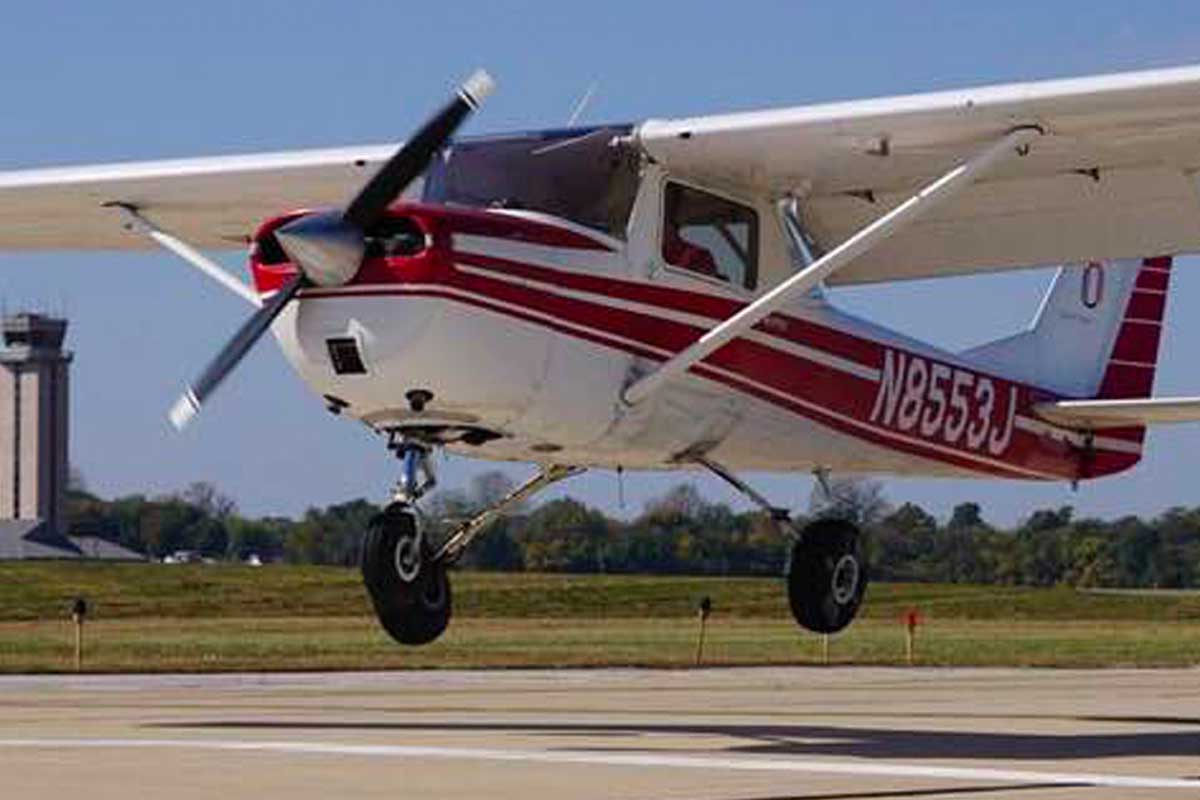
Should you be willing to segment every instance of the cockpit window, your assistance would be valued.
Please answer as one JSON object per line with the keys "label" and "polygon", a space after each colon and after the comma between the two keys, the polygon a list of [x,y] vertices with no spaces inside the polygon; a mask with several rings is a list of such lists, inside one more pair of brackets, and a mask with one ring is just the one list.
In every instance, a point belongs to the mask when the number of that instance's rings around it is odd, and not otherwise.
{"label": "cockpit window", "polygon": [[756,212],[751,208],[716,195],[677,183],[668,183],[665,190],[662,256],[667,264],[749,289],[755,288],[757,280],[758,240],[758,221]]}
{"label": "cockpit window", "polygon": [[629,126],[608,126],[462,141],[452,145],[431,167],[426,178],[424,201],[480,208],[496,208],[537,211],[562,218],[623,239],[637,188],[637,165],[633,157],[613,140],[630,132]]}

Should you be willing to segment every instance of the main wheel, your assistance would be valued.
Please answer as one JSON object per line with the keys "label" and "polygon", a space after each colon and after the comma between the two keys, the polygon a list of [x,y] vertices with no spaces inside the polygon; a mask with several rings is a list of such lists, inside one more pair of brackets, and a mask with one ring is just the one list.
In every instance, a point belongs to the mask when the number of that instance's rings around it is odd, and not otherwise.
{"label": "main wheel", "polygon": [[419,544],[418,521],[412,508],[394,503],[372,520],[364,537],[361,556],[361,569],[365,585],[380,623],[390,636],[398,642],[408,645],[424,645],[437,639],[448,626],[452,612],[450,583],[444,564],[434,561],[429,546]]}
{"label": "main wheel", "polygon": [[857,527],[847,521],[834,519],[821,519],[810,524],[802,531],[801,538],[792,548],[787,578],[788,597],[793,616],[802,627],[817,633],[834,633],[843,629],[853,620],[861,604],[869,580]]}

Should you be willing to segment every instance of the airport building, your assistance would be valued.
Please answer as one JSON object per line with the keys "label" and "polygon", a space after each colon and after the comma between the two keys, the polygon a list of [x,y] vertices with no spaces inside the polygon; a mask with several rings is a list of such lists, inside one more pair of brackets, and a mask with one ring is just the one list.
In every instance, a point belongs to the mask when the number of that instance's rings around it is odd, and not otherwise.
{"label": "airport building", "polygon": [[67,536],[65,512],[69,465],[68,438],[69,390],[69,368],[74,354],[62,348],[68,321],[30,312],[4,316],[0,323],[4,346],[0,351],[0,559],[67,559],[92,558],[124,560],[141,559],[141,555],[95,537],[73,537]]}

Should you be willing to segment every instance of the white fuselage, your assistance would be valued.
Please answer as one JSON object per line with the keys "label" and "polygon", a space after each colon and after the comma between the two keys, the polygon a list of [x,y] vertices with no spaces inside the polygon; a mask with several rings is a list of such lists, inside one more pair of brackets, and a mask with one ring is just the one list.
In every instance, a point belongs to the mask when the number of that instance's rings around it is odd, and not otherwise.
{"label": "white fuselage", "polygon": [[[314,391],[377,431],[471,428],[492,433],[485,441],[446,441],[449,448],[474,457],[641,469],[671,468],[702,454],[736,469],[803,470],[1055,478],[1069,448],[1061,442],[1033,443],[1021,437],[1017,385],[976,373],[957,358],[835,310],[821,295],[808,296],[645,402],[632,407],[621,402],[622,389],[748,301],[744,294],[716,282],[662,267],[641,270],[629,244],[575,228],[572,247],[538,241],[535,236],[451,234],[441,267],[338,288],[305,290],[273,327],[288,359]],[[961,396],[961,435],[951,442],[954,408],[940,430],[930,430],[905,409],[903,366],[936,369],[974,390]],[[353,340],[362,363],[362,373],[337,374],[329,354],[329,340]],[[494,212],[524,225],[568,225],[526,213]],[[418,410],[407,399],[413,391],[427,392],[432,399]],[[1037,465],[1021,467],[1032,447]]]}

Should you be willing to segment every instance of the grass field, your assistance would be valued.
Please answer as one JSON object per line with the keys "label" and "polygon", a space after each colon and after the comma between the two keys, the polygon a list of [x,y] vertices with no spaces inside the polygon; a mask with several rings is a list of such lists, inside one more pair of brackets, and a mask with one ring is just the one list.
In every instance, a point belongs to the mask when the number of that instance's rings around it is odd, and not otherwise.
{"label": "grass field", "polygon": [[[790,620],[779,579],[457,573],[454,577],[456,616],[447,636],[427,649],[395,646],[374,624],[356,570],[323,567],[59,564],[0,564],[0,672],[61,671],[73,669],[73,629],[68,618],[70,599],[85,595],[95,611],[87,626],[86,669],[98,671],[197,671],[283,669],[360,669],[426,667],[638,665],[685,666],[693,662],[697,638],[696,605],[707,594],[715,603],[704,652],[706,664],[823,663],[822,638],[801,632]],[[1193,593],[1107,592],[974,586],[873,584],[860,621],[828,642],[830,663],[880,664],[904,662],[904,633],[899,621],[907,608],[918,608],[925,621],[918,634],[917,662],[936,665],[1159,666],[1200,664],[1200,595]]]}

